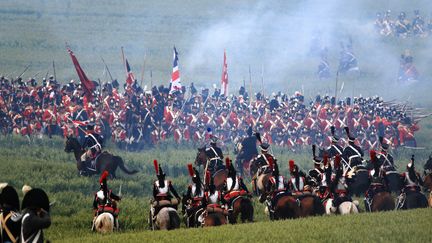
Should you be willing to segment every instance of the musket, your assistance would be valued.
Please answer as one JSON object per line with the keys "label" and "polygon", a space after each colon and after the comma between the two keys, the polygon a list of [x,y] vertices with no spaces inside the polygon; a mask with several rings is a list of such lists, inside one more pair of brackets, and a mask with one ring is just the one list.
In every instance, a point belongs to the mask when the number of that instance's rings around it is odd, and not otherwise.
{"label": "musket", "polygon": [[107,71],[110,77],[111,81],[115,81],[114,80],[111,74],[107,65],[101,55],[100,57],[101,59],[104,64]]}
{"label": "musket", "polygon": [[26,66],[23,72],[19,75],[17,79],[20,78],[21,78],[31,65],[32,64],[30,64]]}
{"label": "musket", "polygon": [[57,82],[56,75],[55,63],[54,59],[52,63],[53,66],[54,80],[56,80]]}
{"label": "musket", "polygon": [[144,54],[144,58],[143,65],[141,75],[140,87],[142,87],[142,85],[144,78],[145,67],[146,59],[146,53]]}
{"label": "musket", "polygon": [[49,71],[48,69],[45,76],[45,81],[48,77]]}

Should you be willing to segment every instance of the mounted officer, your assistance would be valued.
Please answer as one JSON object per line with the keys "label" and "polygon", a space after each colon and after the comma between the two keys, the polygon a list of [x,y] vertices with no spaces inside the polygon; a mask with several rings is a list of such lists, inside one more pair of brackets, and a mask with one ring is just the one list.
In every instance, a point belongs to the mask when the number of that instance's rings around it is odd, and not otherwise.
{"label": "mounted officer", "polygon": [[121,200],[121,197],[113,193],[112,190],[108,189],[107,180],[108,175],[108,171],[104,171],[101,176],[99,181],[100,185],[100,189],[97,193],[96,191],[93,203],[94,215],[93,225],[92,229],[94,230],[94,223],[97,217],[101,214],[106,212],[112,214],[114,218],[114,229],[118,229],[119,227],[118,219],[119,209],[117,206],[116,202]]}
{"label": "mounted officer", "polygon": [[371,207],[373,198],[377,193],[385,191],[389,191],[388,190],[387,184],[385,180],[385,172],[382,170],[381,165],[378,158],[377,159],[376,153],[373,149],[370,152],[371,163],[373,164],[373,169],[369,171],[369,178],[370,182],[369,187],[365,194],[365,207],[367,211],[371,211]]}
{"label": "mounted officer", "polygon": [[240,145],[240,151],[236,159],[236,165],[240,172],[240,175],[243,175],[243,163],[251,161],[254,157],[258,155],[258,152],[256,144],[257,144],[257,140],[256,136],[253,135],[252,127],[249,127],[247,131],[247,137],[244,138]]}
{"label": "mounted officer", "polygon": [[214,172],[216,172],[219,167],[223,166],[223,160],[224,156],[222,151],[217,145],[218,138],[215,136],[211,135],[210,140],[210,144],[205,150],[206,155],[207,159],[207,163],[206,170],[210,171],[210,172],[212,176]]}
{"label": "mounted officer", "polygon": [[331,145],[327,151],[328,155],[329,158],[332,159],[337,155],[342,155],[343,151],[343,149],[339,144],[338,145],[339,139],[335,134],[335,127],[333,126],[330,127],[331,131],[332,139],[331,141]]}
{"label": "mounted officer", "polygon": [[159,211],[164,207],[172,207],[176,209],[181,199],[179,195],[173,186],[171,181],[165,179],[165,175],[166,176],[161,167],[155,159],[154,164],[156,174],[158,179],[153,183],[153,201],[151,205],[151,216],[152,224],[156,217]]}
{"label": "mounted officer", "polygon": [[[204,189],[205,189],[198,172],[195,168],[193,168],[192,164],[188,164],[188,170],[189,174],[192,179],[192,183],[188,187],[186,194],[183,198],[183,213],[185,213],[186,220],[186,224],[189,228],[193,225],[190,224],[192,216],[196,224],[195,218],[196,219],[201,214],[204,209],[203,208]],[[195,223],[194,227],[197,226]]]}
{"label": "mounted officer", "polygon": [[[82,146],[85,152],[82,154],[81,159],[82,164],[83,162],[84,168],[91,170],[96,171],[96,157],[102,152],[103,146],[103,137],[97,133],[94,129],[95,125],[91,123],[87,125],[87,127],[86,134],[82,143]],[[82,170],[84,171],[80,171],[80,173],[86,173],[86,171]]]}
{"label": "mounted officer", "polygon": [[355,137],[351,136],[348,127],[344,127],[348,138],[348,144],[343,151],[341,159],[347,162],[349,164],[344,164],[344,166],[348,166],[352,168],[349,169],[355,168],[353,167],[362,164],[364,155],[363,151],[359,146],[355,144]]}
{"label": "mounted officer", "polygon": [[228,175],[224,188],[224,200],[227,202],[226,207],[228,210],[228,212],[232,212],[232,204],[235,199],[240,196],[250,195],[249,194],[249,192],[246,186],[241,177],[237,175],[236,171],[233,164],[231,163],[232,161],[228,158],[226,158],[226,166],[228,170]]}

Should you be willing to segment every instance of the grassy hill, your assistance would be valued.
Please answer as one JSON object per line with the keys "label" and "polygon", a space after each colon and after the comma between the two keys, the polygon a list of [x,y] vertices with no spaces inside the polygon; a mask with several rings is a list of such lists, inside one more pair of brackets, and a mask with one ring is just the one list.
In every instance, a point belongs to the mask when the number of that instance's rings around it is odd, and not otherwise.
{"label": "grassy hill", "polygon": [[[264,213],[263,205],[254,200],[255,214],[255,220],[260,223],[233,227],[229,226],[213,230],[206,229],[204,234],[199,234],[197,230],[178,231],[167,235],[160,233],[150,233],[146,221],[149,208],[148,203],[151,196],[151,184],[155,178],[152,161],[155,157],[161,162],[169,178],[172,179],[179,193],[184,193],[190,180],[187,175],[186,164],[193,161],[196,151],[188,146],[177,147],[169,143],[163,146],[138,153],[128,153],[115,149],[110,143],[108,150],[123,157],[129,167],[136,168],[140,171],[137,175],[129,176],[118,172],[118,179],[108,181],[108,185],[116,193],[122,185],[122,197],[120,219],[122,233],[115,233],[114,240],[126,239],[133,241],[148,239],[161,241],[181,234],[181,240],[195,239],[199,240],[205,237],[217,239],[231,233],[235,235],[231,240],[238,239],[244,241],[254,238],[264,237],[263,231],[268,232],[267,236],[276,239],[289,229],[295,232],[304,232],[304,234],[292,233],[282,235],[293,239],[318,241],[328,233],[323,229],[329,229],[332,233],[325,237],[327,241],[335,241],[339,235],[359,241],[365,231],[371,230],[375,232],[370,240],[377,241],[392,239],[399,241],[403,239],[409,239],[408,232],[422,232],[414,238],[424,243],[426,227],[430,222],[425,220],[432,211],[425,210],[406,212],[397,212],[386,214],[367,214],[349,217],[322,217],[274,223],[266,223],[269,219]],[[46,190],[52,202],[56,202],[52,210],[53,225],[47,230],[47,237],[52,240],[63,240],[68,237],[71,241],[75,241],[77,237],[84,237],[85,241],[96,241],[101,240],[100,236],[91,233],[89,229],[92,216],[92,207],[93,195],[99,188],[98,177],[78,177],[72,153],[67,155],[63,150],[64,145],[62,139],[42,140],[36,140],[29,146],[26,140],[19,137],[7,138],[2,137],[0,141],[0,181],[9,183],[19,189],[26,184]],[[311,168],[312,164],[308,150],[294,154],[275,148],[276,157],[280,160],[282,174],[287,175],[287,160],[293,157],[303,169]],[[396,163],[403,169],[412,151],[400,151],[396,157]],[[424,150],[415,151],[418,169],[424,164],[428,155],[428,151]],[[344,227],[355,227],[350,234],[345,232]],[[376,238],[379,231],[384,231],[383,238]],[[395,236],[390,232],[403,232]],[[221,230],[228,233],[221,234]]]}
{"label": "grassy hill", "polygon": [[432,216],[432,210],[428,209],[422,209],[409,211],[367,214],[363,214],[346,216],[326,216],[274,222],[261,222],[250,224],[221,226],[217,228],[193,229],[183,229],[167,232],[147,232],[116,234],[108,236],[94,235],[82,237],[70,238],[62,239],[62,242],[74,242],[78,241],[91,242],[100,242],[105,240],[127,242],[139,242],[143,241],[156,242],[274,242],[383,242],[430,242],[432,238],[429,231],[431,224],[429,217]]}

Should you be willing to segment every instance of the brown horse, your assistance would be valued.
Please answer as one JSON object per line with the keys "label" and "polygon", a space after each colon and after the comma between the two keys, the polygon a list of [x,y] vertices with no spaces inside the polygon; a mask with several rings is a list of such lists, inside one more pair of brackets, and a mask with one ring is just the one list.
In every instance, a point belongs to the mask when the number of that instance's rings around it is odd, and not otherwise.
{"label": "brown horse", "polygon": [[[222,160],[218,160],[219,164],[215,164],[214,168],[208,169],[210,168],[204,168],[207,169],[211,172],[211,176],[213,177],[214,183],[217,189],[218,190],[222,190],[226,179],[227,179],[227,171],[224,165],[223,164]],[[205,152],[205,147],[201,147],[203,148],[198,148],[197,156],[196,157],[195,162],[194,162],[196,166],[206,166],[207,164],[207,156]]]}
{"label": "brown horse", "polygon": [[214,213],[207,213],[206,217],[205,215],[203,226],[206,227],[214,226],[218,226],[222,225],[227,224],[227,220],[224,214],[222,213],[216,212],[212,212]]}
{"label": "brown horse", "polygon": [[372,203],[370,208],[372,212],[384,211],[388,211],[396,209],[395,208],[395,203],[393,198],[389,192],[378,192],[378,193],[374,195]]}
{"label": "brown horse", "polygon": [[276,202],[274,206],[273,205],[274,211],[273,216],[270,218],[274,220],[285,219],[290,219],[297,218],[300,213],[300,208],[299,208],[295,197],[287,194],[279,197]]}
{"label": "brown horse", "polygon": [[82,168],[84,167],[81,161],[81,155],[85,152],[81,145],[75,137],[67,137],[64,150],[68,153],[73,152],[76,160],[77,169],[80,171],[87,170],[89,175],[95,174],[99,174],[105,170],[107,170],[112,178],[116,177],[115,173],[118,166],[125,174],[134,174],[138,172],[137,170],[130,170],[125,166],[123,161],[121,157],[113,155],[107,152],[102,152],[96,159],[96,171],[89,170],[86,168]]}
{"label": "brown horse", "polygon": [[432,207],[432,173],[427,174],[424,178],[424,184],[423,184],[425,188],[429,191],[429,196],[428,201],[429,207]]}
{"label": "brown horse", "polygon": [[316,216],[325,214],[325,210],[323,205],[318,197],[314,195],[310,194],[311,195],[303,195],[296,199],[300,200],[298,213],[296,216],[299,217]]}
{"label": "brown horse", "polygon": [[230,223],[233,224],[237,223],[237,219],[239,215],[242,222],[243,223],[247,221],[249,222],[253,222],[254,210],[251,200],[247,197],[243,196],[239,196],[233,200],[232,205],[233,210],[231,214],[230,214],[228,218]]}

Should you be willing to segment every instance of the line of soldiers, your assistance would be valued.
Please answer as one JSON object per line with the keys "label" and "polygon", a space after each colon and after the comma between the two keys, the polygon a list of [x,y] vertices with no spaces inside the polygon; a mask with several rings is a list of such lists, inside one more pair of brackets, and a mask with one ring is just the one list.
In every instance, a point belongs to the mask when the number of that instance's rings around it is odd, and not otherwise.
{"label": "line of soldiers", "polygon": [[432,18],[426,22],[425,18],[420,15],[420,10],[414,10],[414,18],[410,21],[407,17],[406,12],[400,12],[395,20],[391,15],[391,10],[388,10],[384,13],[378,12],[376,15],[376,19],[374,25],[376,32],[383,36],[395,36],[400,38],[415,37],[425,37],[429,36],[432,32]]}
{"label": "line of soldiers", "polygon": [[111,139],[119,148],[138,151],[172,138],[177,143],[192,143],[196,145],[206,144],[210,138],[210,134],[206,127],[212,128],[212,133],[220,138],[223,143],[237,143],[240,138],[246,136],[247,129],[251,126],[260,132],[267,143],[284,146],[294,151],[315,144],[322,146],[330,144],[331,137],[327,135],[331,126],[335,126],[338,134],[344,126],[348,126],[366,149],[376,147],[378,135],[383,136],[392,147],[416,145],[414,134],[419,128],[417,124],[420,118],[415,109],[405,104],[386,102],[380,97],[356,97],[337,100],[333,97],[317,95],[315,99],[308,103],[299,91],[290,96],[279,91],[268,96],[258,93],[253,98],[248,95],[244,87],[240,88],[238,95],[222,96],[219,89],[215,89],[212,95],[208,89],[203,89],[200,94],[192,84],[188,92],[184,86],[183,91],[169,95],[169,89],[163,86],[155,87],[145,92],[136,81],[131,85],[126,85],[124,92],[120,92],[118,81],[109,82],[99,86],[92,97],[85,96],[81,85],[73,81],[62,86],[52,77],[38,85],[36,79],[25,81],[20,78],[10,81],[3,77],[0,80],[0,127],[3,134],[16,133],[32,139],[36,137],[59,135],[84,137],[86,124],[93,123],[95,132],[100,134],[107,140]]}
{"label": "line of soldiers", "polygon": [[21,206],[20,203],[18,194],[14,187],[5,183],[0,183],[0,242],[9,242],[13,243],[20,242],[31,242],[40,243],[44,242],[44,237],[43,230],[51,226],[50,210],[50,203],[47,194],[42,189],[32,188],[26,185],[23,187],[22,191],[24,195]]}

